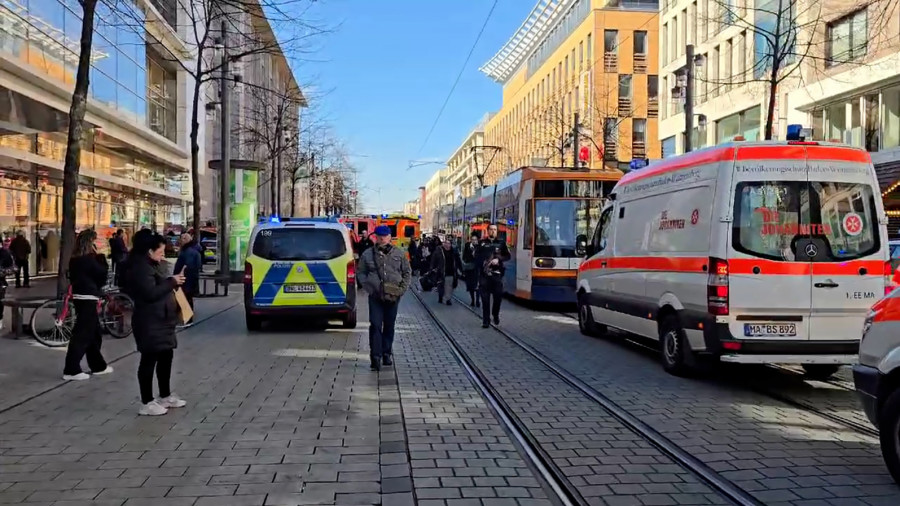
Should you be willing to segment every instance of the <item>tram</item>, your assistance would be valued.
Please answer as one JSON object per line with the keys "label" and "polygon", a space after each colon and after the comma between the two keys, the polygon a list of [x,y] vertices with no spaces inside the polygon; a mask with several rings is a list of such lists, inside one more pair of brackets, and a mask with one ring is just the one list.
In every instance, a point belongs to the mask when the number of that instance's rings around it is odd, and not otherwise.
{"label": "tram", "polygon": [[392,244],[396,247],[407,250],[411,239],[420,236],[420,216],[398,213],[396,214],[383,214],[377,221],[377,225],[386,225],[391,229]]}
{"label": "tram", "polygon": [[576,252],[576,239],[580,236],[590,237],[598,221],[605,200],[623,174],[618,171],[593,171],[552,168],[522,167],[497,183],[457,202],[450,211],[450,228],[465,237],[474,232],[483,237],[490,222],[498,224],[498,236],[508,244],[512,259],[506,264],[504,284],[507,293],[518,298],[543,302],[576,302],[575,291],[577,270],[582,260]]}

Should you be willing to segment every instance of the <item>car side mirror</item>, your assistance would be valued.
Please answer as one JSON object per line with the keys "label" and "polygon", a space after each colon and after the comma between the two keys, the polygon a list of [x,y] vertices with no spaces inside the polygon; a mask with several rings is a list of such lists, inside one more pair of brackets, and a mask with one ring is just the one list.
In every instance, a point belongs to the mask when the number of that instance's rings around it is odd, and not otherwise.
{"label": "car side mirror", "polygon": [[579,234],[576,238],[576,254],[583,257],[587,254],[588,246],[588,241],[587,236],[583,234]]}

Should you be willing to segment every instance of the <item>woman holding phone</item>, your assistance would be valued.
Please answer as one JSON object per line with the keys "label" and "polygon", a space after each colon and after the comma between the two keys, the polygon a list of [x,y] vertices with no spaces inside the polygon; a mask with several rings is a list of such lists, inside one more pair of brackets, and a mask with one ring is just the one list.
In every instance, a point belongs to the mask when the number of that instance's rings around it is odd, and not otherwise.
{"label": "woman holding phone", "polygon": [[[185,268],[170,277],[163,276],[158,267],[165,254],[166,239],[157,233],[135,246],[134,263],[128,269],[128,292],[134,301],[133,327],[137,348],[141,355],[138,372],[141,400],[140,415],[157,416],[166,414],[168,409],[184,407],[187,403],[171,391],[170,382],[174,350],[177,346],[176,329],[179,319],[179,307],[173,291],[185,283]],[[159,397],[155,399],[153,395],[153,380],[155,370],[159,389]]]}

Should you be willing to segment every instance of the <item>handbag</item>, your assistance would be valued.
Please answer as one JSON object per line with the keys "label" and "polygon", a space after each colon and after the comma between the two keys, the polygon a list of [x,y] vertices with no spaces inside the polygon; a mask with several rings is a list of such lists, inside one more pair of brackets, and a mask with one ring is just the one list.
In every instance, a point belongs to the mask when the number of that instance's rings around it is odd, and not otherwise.
{"label": "handbag", "polygon": [[399,285],[385,282],[380,269],[379,268],[377,259],[378,257],[377,252],[374,252],[373,258],[376,268],[375,270],[380,282],[382,294],[382,300],[393,303],[399,301],[404,292],[403,288]]}
{"label": "handbag", "polygon": [[194,315],[193,311],[190,306],[184,293],[180,287],[176,288],[174,292],[176,301],[179,307],[179,313],[183,324],[187,324],[193,317]]}
{"label": "handbag", "polygon": [[426,275],[419,278],[419,282],[422,292],[430,292],[434,289],[435,285],[433,279],[430,275]]}

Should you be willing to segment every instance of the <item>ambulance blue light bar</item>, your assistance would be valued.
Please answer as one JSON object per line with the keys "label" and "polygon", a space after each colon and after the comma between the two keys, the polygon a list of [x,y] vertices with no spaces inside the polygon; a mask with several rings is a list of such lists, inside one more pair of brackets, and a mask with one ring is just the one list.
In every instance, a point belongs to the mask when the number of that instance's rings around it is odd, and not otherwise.
{"label": "ambulance blue light bar", "polygon": [[787,141],[797,141],[801,142],[806,141],[807,138],[811,138],[813,135],[813,129],[805,128],[800,124],[793,124],[787,126],[786,138]]}

